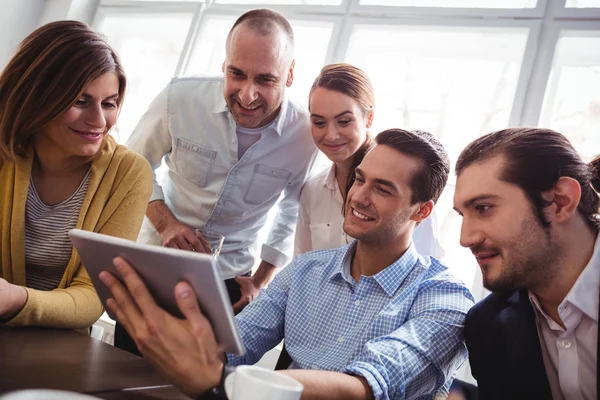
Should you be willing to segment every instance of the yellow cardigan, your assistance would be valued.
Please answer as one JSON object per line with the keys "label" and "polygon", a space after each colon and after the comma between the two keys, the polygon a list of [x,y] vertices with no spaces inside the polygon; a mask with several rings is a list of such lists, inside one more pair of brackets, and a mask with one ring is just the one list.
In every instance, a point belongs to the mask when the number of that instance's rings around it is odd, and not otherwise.
{"label": "yellow cardigan", "polygon": [[[143,157],[121,145],[117,144],[112,137],[108,137],[100,153],[91,164],[92,173],[76,226],[77,228],[123,238],[135,240],[139,231],[152,189],[152,171],[149,164]],[[73,249],[71,257],[58,288],[52,291],[42,291],[26,288],[29,297],[23,309],[13,318],[3,326],[33,326],[53,328],[84,329],[94,324],[104,310],[77,252]],[[19,158],[16,163],[5,162],[0,167],[0,276],[11,283],[26,287],[25,256],[25,208],[30,179],[33,157]]]}

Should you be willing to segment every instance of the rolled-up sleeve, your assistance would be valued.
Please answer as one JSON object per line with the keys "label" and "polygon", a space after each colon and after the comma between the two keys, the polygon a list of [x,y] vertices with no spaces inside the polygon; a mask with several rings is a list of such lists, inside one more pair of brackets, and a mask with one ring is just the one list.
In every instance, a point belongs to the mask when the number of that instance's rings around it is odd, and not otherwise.
{"label": "rolled-up sleeve", "polygon": [[421,290],[412,307],[409,319],[398,329],[389,334],[378,337],[366,343],[362,352],[345,368],[343,372],[364,377],[370,386],[376,399],[415,399],[438,391],[443,388],[467,357],[467,351],[464,343],[463,332],[466,314],[474,302],[472,295],[464,286],[450,281],[437,280],[429,283],[425,289]]}

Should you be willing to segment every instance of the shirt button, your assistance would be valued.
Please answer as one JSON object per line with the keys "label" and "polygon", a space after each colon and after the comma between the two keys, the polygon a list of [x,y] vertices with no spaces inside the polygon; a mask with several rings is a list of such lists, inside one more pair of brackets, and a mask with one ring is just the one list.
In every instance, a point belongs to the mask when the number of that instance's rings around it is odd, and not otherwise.
{"label": "shirt button", "polygon": [[339,337],[338,340],[338,342],[342,343],[344,340],[344,338],[343,337]]}
{"label": "shirt button", "polygon": [[571,346],[572,345],[570,341],[568,340],[563,340],[562,342],[562,346],[567,349],[569,349]]}
{"label": "shirt button", "polygon": [[359,306],[360,304],[360,300],[356,300],[355,303],[356,306]]}

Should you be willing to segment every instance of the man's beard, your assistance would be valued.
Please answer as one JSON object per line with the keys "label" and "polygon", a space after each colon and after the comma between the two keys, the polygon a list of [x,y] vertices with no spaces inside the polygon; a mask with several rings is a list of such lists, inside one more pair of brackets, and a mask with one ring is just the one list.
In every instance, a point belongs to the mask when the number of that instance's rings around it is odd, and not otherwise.
{"label": "man's beard", "polygon": [[550,227],[544,227],[532,214],[528,219],[523,221],[521,233],[519,237],[503,246],[508,252],[507,256],[503,259],[500,268],[500,274],[492,281],[486,277],[486,273],[482,271],[484,287],[493,292],[500,292],[526,288],[529,289],[549,280],[554,276],[556,267],[560,262],[560,258],[562,246],[552,237]]}

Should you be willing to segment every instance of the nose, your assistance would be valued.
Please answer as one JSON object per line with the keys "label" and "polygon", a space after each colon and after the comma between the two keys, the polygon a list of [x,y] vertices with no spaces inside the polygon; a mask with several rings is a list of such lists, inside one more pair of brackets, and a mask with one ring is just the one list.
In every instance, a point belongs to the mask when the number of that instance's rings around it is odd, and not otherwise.
{"label": "nose", "polygon": [[88,126],[95,128],[105,128],[107,124],[107,121],[101,104],[97,104],[89,107],[87,109],[86,117],[85,121]]}
{"label": "nose", "polygon": [[472,221],[466,217],[463,217],[461,226],[460,241],[460,245],[463,247],[470,248],[483,242],[484,236],[478,226]]}
{"label": "nose", "polygon": [[258,98],[258,91],[256,86],[253,81],[247,80],[242,86],[238,94],[239,99],[244,106],[248,106]]}
{"label": "nose", "polygon": [[370,192],[366,184],[358,185],[355,182],[350,190],[352,202],[362,208],[367,208],[370,204]]}
{"label": "nose", "polygon": [[340,135],[337,128],[336,129],[335,124],[329,123],[326,125],[326,129],[325,138],[329,141],[334,141],[340,138]]}

